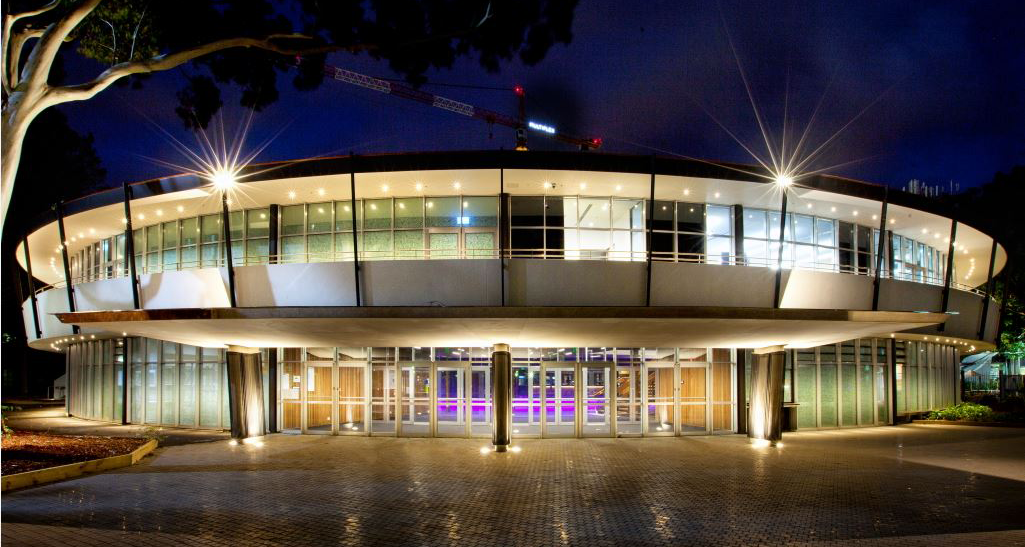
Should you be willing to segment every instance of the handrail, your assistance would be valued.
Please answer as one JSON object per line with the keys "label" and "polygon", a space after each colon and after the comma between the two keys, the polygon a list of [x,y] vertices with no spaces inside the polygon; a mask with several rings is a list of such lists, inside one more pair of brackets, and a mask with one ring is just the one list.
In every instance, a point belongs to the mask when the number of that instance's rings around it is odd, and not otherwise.
{"label": "handrail", "polygon": [[[610,249],[571,249],[518,248],[505,250],[505,259],[571,260],[617,262],[643,262],[647,260],[647,252]],[[401,260],[464,259],[499,259],[501,252],[499,248],[462,249],[418,249],[362,250],[358,254],[361,262]],[[652,253],[652,260],[658,262],[705,264],[775,268],[775,260],[769,257],[753,257],[729,254],[682,253],[657,251]],[[273,258],[276,263],[350,262],[354,259],[352,251],[301,252],[275,255],[248,255],[233,257],[233,265],[238,266],[271,264]],[[842,266],[837,263],[784,259],[783,270],[816,271],[867,276],[873,276],[876,270],[871,267]],[[176,271],[225,267],[226,261],[222,256],[214,259],[201,259],[151,265],[143,263],[137,265],[139,275]],[[72,284],[127,277],[126,262],[118,259],[95,275],[88,274],[72,277]],[[942,286],[945,279],[940,277],[900,272],[895,275],[888,268],[883,271],[884,278]],[[952,281],[951,288],[979,295],[986,295],[982,289]],[[52,289],[64,287],[64,282],[60,281],[37,289],[36,294]]]}

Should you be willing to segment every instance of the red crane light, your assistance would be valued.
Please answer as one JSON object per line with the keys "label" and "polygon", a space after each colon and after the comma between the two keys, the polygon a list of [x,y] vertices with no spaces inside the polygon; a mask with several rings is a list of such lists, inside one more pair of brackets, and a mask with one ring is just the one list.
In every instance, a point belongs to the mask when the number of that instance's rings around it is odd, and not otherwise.
{"label": "red crane light", "polygon": [[523,96],[525,92],[524,88],[520,85],[516,85],[513,89],[514,93],[519,96]]}

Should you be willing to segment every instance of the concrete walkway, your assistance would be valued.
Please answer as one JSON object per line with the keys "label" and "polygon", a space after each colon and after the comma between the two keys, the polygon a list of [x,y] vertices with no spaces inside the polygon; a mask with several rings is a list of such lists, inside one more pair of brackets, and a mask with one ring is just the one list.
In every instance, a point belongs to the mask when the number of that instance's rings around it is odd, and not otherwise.
{"label": "concrete walkway", "polygon": [[139,465],[112,472],[5,494],[2,509],[3,545],[157,544],[194,545],[587,545],[740,545],[763,544],[828,545],[1025,545],[1025,429],[908,425],[902,426],[787,434],[783,448],[755,448],[740,436],[628,439],[529,440],[517,443],[520,452],[481,454],[486,440],[337,437],[273,435],[253,444],[203,443],[163,448]]}
{"label": "concrete walkway", "polygon": [[230,436],[227,432],[214,430],[204,430],[155,426],[128,425],[126,426],[65,416],[63,406],[50,405],[5,413],[8,426],[16,430],[43,432],[66,435],[92,435],[118,437],[158,437],[162,446],[173,446],[201,442],[227,440]]}

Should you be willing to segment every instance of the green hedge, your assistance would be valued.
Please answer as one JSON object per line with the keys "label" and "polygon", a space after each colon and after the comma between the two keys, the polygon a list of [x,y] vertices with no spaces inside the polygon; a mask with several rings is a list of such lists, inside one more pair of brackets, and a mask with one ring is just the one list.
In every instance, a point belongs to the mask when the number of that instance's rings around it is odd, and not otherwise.
{"label": "green hedge", "polygon": [[983,422],[994,421],[994,412],[990,407],[983,405],[967,402],[962,402],[950,407],[929,413],[928,418],[936,420],[969,421],[979,421]]}

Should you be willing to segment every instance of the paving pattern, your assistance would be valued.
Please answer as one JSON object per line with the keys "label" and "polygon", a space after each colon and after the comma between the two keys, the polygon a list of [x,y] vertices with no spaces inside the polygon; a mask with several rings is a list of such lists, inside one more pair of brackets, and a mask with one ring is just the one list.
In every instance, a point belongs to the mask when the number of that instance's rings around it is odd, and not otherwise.
{"label": "paving pattern", "polygon": [[138,466],[3,495],[1,538],[4,545],[193,545],[616,545],[864,544],[868,545],[1025,544],[1025,429],[907,425],[894,427],[787,434],[783,448],[754,448],[741,436],[628,439],[525,440],[518,443],[521,452],[480,454],[485,439],[405,439],[274,435],[261,445],[231,445],[222,441],[163,448]]}

